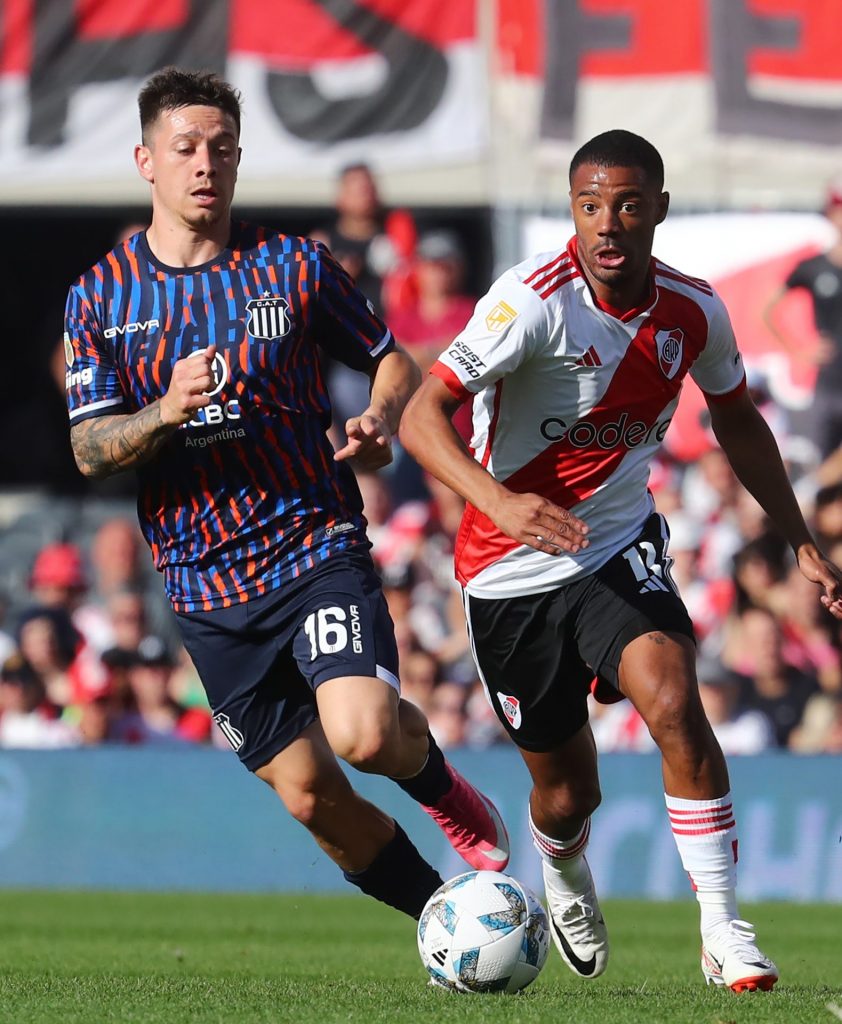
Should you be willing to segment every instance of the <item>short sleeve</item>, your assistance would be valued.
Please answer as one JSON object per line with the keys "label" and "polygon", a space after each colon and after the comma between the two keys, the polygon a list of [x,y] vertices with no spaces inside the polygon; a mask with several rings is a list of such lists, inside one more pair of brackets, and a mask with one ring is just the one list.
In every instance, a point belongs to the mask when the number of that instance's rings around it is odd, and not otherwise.
{"label": "short sleeve", "polygon": [[708,336],[705,346],[690,370],[691,376],[708,398],[721,399],[740,392],[745,384],[744,367],[727,310],[720,297],[715,292],[705,310],[708,321]]}
{"label": "short sleeve", "polygon": [[374,311],[373,305],[356,287],[349,276],[322,243],[315,243],[319,258],[317,268],[317,295],[312,324],[316,342],[332,357],[352,368],[367,372],[382,356],[395,348],[395,341],[390,330]]}
{"label": "short sleeve", "polygon": [[800,261],[791,271],[784,282],[784,287],[788,289],[805,288],[810,288],[812,276],[811,269],[812,259]]}
{"label": "short sleeve", "polygon": [[546,307],[540,297],[520,281],[507,274],[498,280],[478,303],[467,326],[442,353],[430,372],[440,378],[455,396],[464,401],[511,373],[532,356],[548,335]]}
{"label": "short sleeve", "polygon": [[71,425],[92,417],[125,411],[125,397],[111,350],[103,336],[92,307],[82,285],[76,285],[70,289],[66,306],[64,326],[64,349],[66,368],[66,393]]}

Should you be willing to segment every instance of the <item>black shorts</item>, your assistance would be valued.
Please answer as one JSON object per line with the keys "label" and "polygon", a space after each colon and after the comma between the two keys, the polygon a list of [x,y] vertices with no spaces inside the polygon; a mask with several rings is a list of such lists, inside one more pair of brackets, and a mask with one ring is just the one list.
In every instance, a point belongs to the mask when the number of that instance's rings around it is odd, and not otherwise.
{"label": "black shorts", "polygon": [[347,551],[330,558],[292,582],[236,606],[205,612],[176,613],[182,637],[206,690],[214,718],[245,766],[254,771],[291,743],[317,716],[315,689],[329,679],[350,676],[379,677],[399,691],[398,658],[393,625],[374,566],[367,551]]}
{"label": "black shorts", "polygon": [[554,749],[577,732],[588,721],[587,700],[593,679],[617,689],[620,657],[626,645],[641,634],[656,631],[681,633],[695,640],[692,624],[669,573],[672,560],[667,553],[668,529],[662,516],[654,512],[646,521],[638,538],[594,573],[550,591],[531,595],[498,599],[465,598],[466,614],[474,655],[489,700],[507,732],[521,749],[539,752]]}

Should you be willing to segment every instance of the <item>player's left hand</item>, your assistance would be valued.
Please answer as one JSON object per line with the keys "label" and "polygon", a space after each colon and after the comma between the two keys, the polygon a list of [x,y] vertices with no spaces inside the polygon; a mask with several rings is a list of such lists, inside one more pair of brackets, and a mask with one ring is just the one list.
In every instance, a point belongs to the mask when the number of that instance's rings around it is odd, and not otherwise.
{"label": "player's left hand", "polygon": [[823,588],[824,592],[820,598],[821,602],[835,618],[842,620],[842,571],[832,562],[827,559],[813,545],[803,545],[798,552],[798,563],[801,571],[805,577]]}
{"label": "player's left hand", "polygon": [[338,450],[334,456],[335,461],[353,460],[354,466],[365,471],[375,471],[391,463],[393,456],[391,442],[391,434],[385,421],[381,417],[366,411],[361,416],[352,418],[347,421],[345,427],[347,442],[344,447]]}

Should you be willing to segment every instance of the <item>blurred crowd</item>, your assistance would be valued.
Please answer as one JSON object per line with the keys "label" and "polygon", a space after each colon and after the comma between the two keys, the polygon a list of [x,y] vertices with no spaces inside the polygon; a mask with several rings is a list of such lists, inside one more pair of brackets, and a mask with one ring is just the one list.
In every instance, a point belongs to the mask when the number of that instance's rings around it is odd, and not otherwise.
{"label": "blurred crowd", "polygon": [[[8,594],[0,611],[0,747],[54,748],[112,743],[229,745],[214,723],[195,669],[183,648],[136,522],[121,515],[105,519],[90,535],[62,537],[41,547],[28,570],[26,592]],[[700,690],[707,715],[726,755],[781,749],[801,753],[842,753],[842,635],[819,601],[820,590],[802,577],[791,555],[712,441],[695,462],[683,463],[667,449],[653,468],[650,485],[657,506],[671,524],[672,575],[693,619],[698,641]],[[453,577],[453,548],[462,512],[462,500],[418,468],[396,445],[396,460],[386,471],[358,476],[373,547],[400,648],[402,694],[425,710],[438,743],[445,748],[507,742],[485,695],[471,655],[459,588]],[[358,163],[340,175],[334,220],[312,231],[328,245],[390,325],[397,338],[425,370],[468,321],[476,298],[465,294],[466,255],[459,235],[445,228],[419,233],[408,211],[384,212],[370,168]],[[750,387],[786,455],[801,504],[826,554],[842,565],[842,448],[821,454],[789,422],[760,375],[747,366]],[[594,738],[602,751],[650,751],[656,749],[642,721],[628,701],[600,705],[589,697]],[[367,405],[367,379],[337,364],[328,368],[337,443],[342,439],[342,423]],[[469,439],[468,408],[461,409],[456,427]]]}

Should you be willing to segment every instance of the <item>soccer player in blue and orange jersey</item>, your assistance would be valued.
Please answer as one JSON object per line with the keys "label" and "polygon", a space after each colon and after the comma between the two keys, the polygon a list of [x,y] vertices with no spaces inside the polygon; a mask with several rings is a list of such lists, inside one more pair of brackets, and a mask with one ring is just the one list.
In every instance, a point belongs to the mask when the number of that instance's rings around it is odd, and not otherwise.
{"label": "soccer player in blue and orange jersey", "polygon": [[[494,807],[443,759],[418,708],[400,699],[395,635],[369,552],[359,492],[350,465],[377,470],[391,460],[391,438],[419,378],[417,369],[323,245],[229,219],[239,161],[240,95],[216,76],[168,69],[152,77],[139,94],[142,141],[134,150],[137,168],[152,190],[151,226],[117,246],[70,288],[66,316],[67,389],[73,450],[82,473],[98,478],[132,467],[138,471],[140,520],[218,724],[246,767],[271,786],[353,884],[416,918],[441,880],[394,820],[354,792],[337,762],[337,755],[359,769],[391,777],[427,810],[472,867],[502,869],[509,859],[506,832]],[[347,444],[335,453],[326,436],[332,413],[320,370],[319,349],[368,375],[371,385],[369,406],[346,423]]]}

